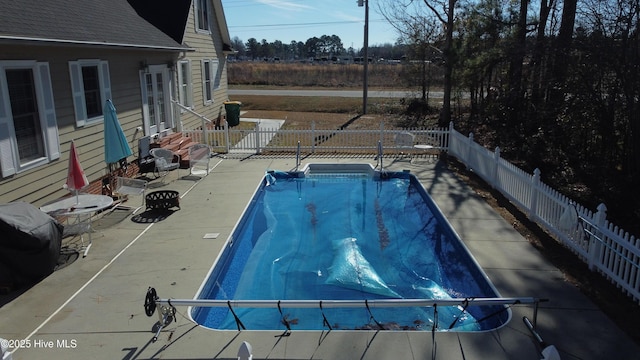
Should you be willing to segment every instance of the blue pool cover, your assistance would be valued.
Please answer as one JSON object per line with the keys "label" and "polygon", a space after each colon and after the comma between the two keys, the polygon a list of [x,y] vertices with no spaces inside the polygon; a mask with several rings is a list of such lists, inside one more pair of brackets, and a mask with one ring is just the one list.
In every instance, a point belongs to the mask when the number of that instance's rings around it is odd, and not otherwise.
{"label": "blue pool cover", "polygon": [[[496,292],[416,178],[408,173],[386,173],[382,176],[355,174],[336,174],[321,176],[304,176],[299,173],[270,172],[265,177],[227,247],[212,270],[201,291],[199,298],[230,300],[364,300],[387,299],[436,299],[498,297]],[[467,306],[417,307],[369,308],[364,306],[360,308],[303,309],[295,308],[236,308],[233,312],[228,308],[196,308],[193,313],[196,321],[204,326],[216,329],[237,329],[240,321],[247,329],[262,330],[298,329],[302,330],[341,329],[370,329],[431,330],[478,331],[496,328],[508,321],[508,313],[503,306]]]}

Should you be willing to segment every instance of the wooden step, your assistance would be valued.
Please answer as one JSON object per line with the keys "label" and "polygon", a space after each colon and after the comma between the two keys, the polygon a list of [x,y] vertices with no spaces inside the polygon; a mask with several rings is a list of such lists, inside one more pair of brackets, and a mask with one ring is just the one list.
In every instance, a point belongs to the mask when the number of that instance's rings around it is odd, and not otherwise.
{"label": "wooden step", "polygon": [[189,158],[188,153],[189,153],[188,149],[181,149],[176,152],[180,157],[180,168],[189,168]]}
{"label": "wooden step", "polygon": [[170,150],[173,152],[177,152],[180,149],[179,144],[175,143],[168,143],[170,144],[165,144],[161,146],[162,148]]}
{"label": "wooden step", "polygon": [[197,143],[190,138],[183,136],[183,134],[178,132],[170,134],[164,137],[157,143],[155,147],[161,147],[170,150],[180,156],[180,168],[189,168],[190,165],[189,160],[189,148]]}
{"label": "wooden step", "polygon": [[160,139],[156,142],[159,142],[161,147],[165,147],[165,145],[173,143],[178,139],[182,138],[182,133],[178,132],[176,133],[172,133],[165,136]]}
{"label": "wooden step", "polygon": [[177,141],[179,149],[187,149],[196,143],[189,138],[187,137],[182,137]]}

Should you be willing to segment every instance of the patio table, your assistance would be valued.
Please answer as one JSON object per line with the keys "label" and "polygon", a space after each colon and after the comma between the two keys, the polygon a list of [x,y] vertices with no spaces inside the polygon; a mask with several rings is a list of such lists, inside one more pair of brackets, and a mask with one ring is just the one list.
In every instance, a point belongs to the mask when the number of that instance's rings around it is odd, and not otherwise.
{"label": "patio table", "polygon": [[[85,258],[92,244],[92,238],[91,234],[93,231],[92,222],[93,214],[98,211],[103,210],[109,207],[113,204],[113,198],[105,195],[83,194],[64,198],[51,202],[40,207],[40,210],[52,216],[59,217],[75,218],[77,223],[65,226],[65,234],[80,234],[84,250],[84,256]],[[89,243],[85,247],[83,233],[89,233]]]}

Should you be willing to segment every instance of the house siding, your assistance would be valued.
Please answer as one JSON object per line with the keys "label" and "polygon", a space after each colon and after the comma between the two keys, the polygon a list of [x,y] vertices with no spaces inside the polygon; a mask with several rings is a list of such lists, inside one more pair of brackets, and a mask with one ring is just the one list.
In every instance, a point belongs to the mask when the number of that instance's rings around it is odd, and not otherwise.
{"label": "house siding", "polygon": [[[102,191],[102,180],[107,174],[107,165],[104,161],[103,124],[99,122],[82,126],[77,126],[74,104],[69,62],[81,59],[90,59],[108,62],[110,91],[121,124],[133,153],[127,160],[135,164],[129,168],[129,176],[135,175],[138,150],[138,139],[144,135],[137,127],[144,127],[140,78],[140,64],[171,66],[178,63],[179,56],[191,60],[192,68],[193,101],[196,111],[212,120],[224,114],[223,102],[227,99],[227,72],[223,41],[229,42],[225,21],[221,20],[223,29],[217,22],[222,13],[214,14],[215,8],[222,9],[221,1],[209,0],[210,10],[211,34],[196,33],[193,1],[188,16],[182,47],[155,28],[150,32],[147,24],[137,23],[137,16],[129,16],[124,24],[111,34],[119,39],[124,33],[129,42],[120,40],[107,46],[98,41],[98,45],[63,44],[54,42],[21,42],[5,41],[0,37],[0,60],[24,60],[46,62],[49,67],[57,127],[60,157],[45,164],[31,168],[0,179],[0,203],[23,201],[38,206],[69,194],[62,187],[66,180],[70,142],[75,142],[84,171],[91,184],[85,191],[96,193]],[[220,67],[220,87],[213,92],[214,102],[203,105],[201,59],[217,59]],[[174,108],[174,130],[180,130],[181,126],[196,127],[201,124],[201,119],[187,112],[181,112]],[[172,68],[172,98],[176,99],[177,72]],[[116,44],[129,43],[128,47],[112,46]],[[87,23],[82,26],[90,27],[95,24]],[[146,30],[136,32],[142,25]],[[74,37],[72,31],[65,35]],[[120,9],[130,15],[127,9]],[[27,32],[31,29],[17,29]]]}
{"label": "house siding", "polygon": [[75,47],[21,46],[2,45],[0,60],[35,60],[49,63],[58,129],[61,157],[45,165],[21,172],[0,180],[0,203],[23,201],[39,206],[46,202],[69,194],[62,187],[66,180],[70,141],[74,139],[85,174],[90,182],[99,182],[106,173],[107,166],[104,160],[103,126],[101,122],[81,127],[76,126],[68,62],[80,59],[98,59],[108,61],[112,99],[118,113],[119,120],[134,154],[127,160],[132,161],[137,157],[137,139],[144,134],[136,132],[136,128],[143,125],[139,73],[140,62],[145,60],[147,64],[166,64],[174,62],[178,53],[114,49],[115,50]]}
{"label": "house siding", "polygon": [[[225,115],[223,102],[228,100],[227,85],[227,63],[225,54],[223,52],[223,42],[212,3],[209,3],[211,14],[210,18],[211,24],[211,34],[196,32],[195,15],[193,1],[192,4],[186,26],[183,43],[188,45],[196,50],[193,52],[188,52],[183,59],[187,59],[191,60],[193,90],[193,99],[194,111],[210,120],[214,121],[220,116]],[[220,86],[213,93],[213,101],[205,105],[202,81],[202,59],[214,60],[218,60],[218,65],[220,69]],[[184,128],[196,128],[202,125],[202,120],[196,116],[187,112],[180,113],[180,119]]]}

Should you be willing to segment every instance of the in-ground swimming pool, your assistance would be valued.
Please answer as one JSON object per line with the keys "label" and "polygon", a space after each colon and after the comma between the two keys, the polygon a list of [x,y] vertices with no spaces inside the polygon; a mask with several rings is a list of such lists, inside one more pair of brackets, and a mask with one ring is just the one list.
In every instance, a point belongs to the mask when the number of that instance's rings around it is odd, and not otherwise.
{"label": "in-ground swimming pool", "polygon": [[[370,307],[368,303],[381,299],[431,299],[498,298],[498,294],[418,180],[407,172],[377,172],[368,164],[309,164],[302,171],[289,173],[272,171],[267,173],[197,294],[197,299],[245,300],[321,300],[316,308],[273,307],[269,308],[195,307],[190,312],[197,324],[214,329],[238,329],[240,324],[249,330],[323,330],[371,329],[432,330],[435,324],[438,330],[479,331],[497,328],[508,322],[511,313],[503,305],[481,306],[465,303],[455,306]],[[321,307],[332,300],[362,300],[362,306],[345,308]]]}

